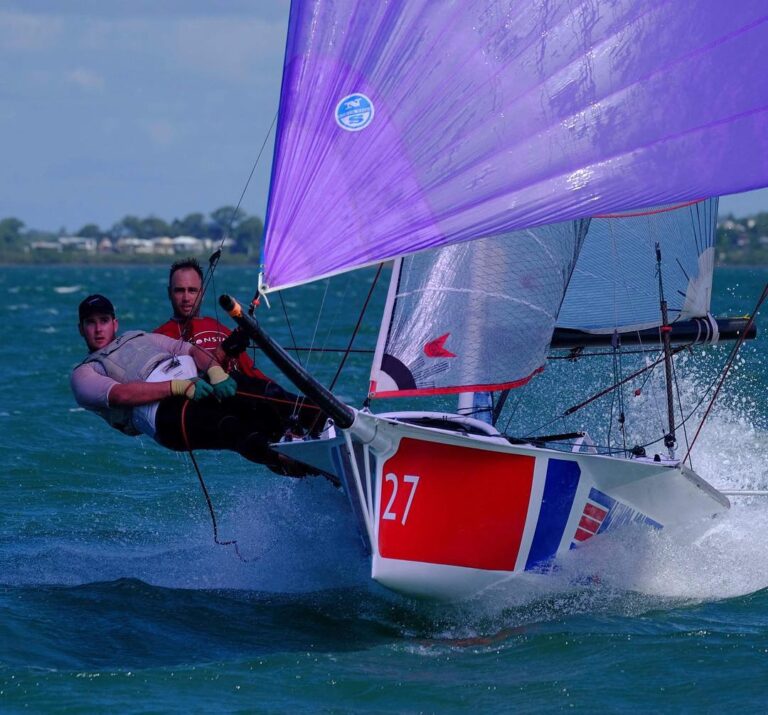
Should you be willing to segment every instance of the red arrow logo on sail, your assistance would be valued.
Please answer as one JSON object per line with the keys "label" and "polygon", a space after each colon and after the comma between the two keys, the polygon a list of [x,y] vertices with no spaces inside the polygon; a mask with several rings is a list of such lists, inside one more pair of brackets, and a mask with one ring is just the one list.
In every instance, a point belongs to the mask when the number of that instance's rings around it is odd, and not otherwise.
{"label": "red arrow logo on sail", "polygon": [[443,346],[451,333],[447,333],[429,342],[424,345],[424,354],[429,357],[436,358],[440,357],[447,358],[453,358],[458,356],[451,352]]}

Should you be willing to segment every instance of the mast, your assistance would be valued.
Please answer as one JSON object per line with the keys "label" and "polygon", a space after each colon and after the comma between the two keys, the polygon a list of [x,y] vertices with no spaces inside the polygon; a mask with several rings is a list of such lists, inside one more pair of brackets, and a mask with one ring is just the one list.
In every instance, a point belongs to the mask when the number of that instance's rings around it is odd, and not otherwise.
{"label": "mast", "polygon": [[655,245],[659,288],[660,304],[662,319],[661,333],[664,356],[664,360],[668,421],[668,432],[664,438],[664,443],[669,451],[670,458],[674,458],[674,451],[676,444],[674,416],[674,403],[672,389],[672,358],[670,334],[671,330],[668,320],[668,312],[667,303],[664,297],[661,263],[661,252],[660,245],[657,241]]}

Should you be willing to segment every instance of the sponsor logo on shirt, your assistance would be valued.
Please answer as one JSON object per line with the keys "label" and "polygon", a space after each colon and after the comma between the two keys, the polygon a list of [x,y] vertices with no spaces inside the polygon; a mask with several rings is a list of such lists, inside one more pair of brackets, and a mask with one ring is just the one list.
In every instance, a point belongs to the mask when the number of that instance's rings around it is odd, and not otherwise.
{"label": "sponsor logo on shirt", "polygon": [[221,331],[201,331],[195,335],[192,342],[197,345],[205,349],[215,349],[223,340],[225,336]]}

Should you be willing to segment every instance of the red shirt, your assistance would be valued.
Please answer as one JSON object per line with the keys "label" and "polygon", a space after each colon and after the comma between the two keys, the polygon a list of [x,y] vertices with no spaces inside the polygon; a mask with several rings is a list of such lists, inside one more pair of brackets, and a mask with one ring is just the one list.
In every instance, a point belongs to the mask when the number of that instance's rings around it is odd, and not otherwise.
{"label": "red shirt", "polygon": [[[219,345],[232,331],[213,318],[203,316],[186,320],[173,317],[153,331],[175,339],[183,339],[208,351],[213,354]],[[239,371],[248,376],[268,380],[270,379],[256,367],[249,356],[244,351],[236,358],[229,358],[224,366],[226,372]],[[182,328],[186,324],[186,329],[182,337]]]}

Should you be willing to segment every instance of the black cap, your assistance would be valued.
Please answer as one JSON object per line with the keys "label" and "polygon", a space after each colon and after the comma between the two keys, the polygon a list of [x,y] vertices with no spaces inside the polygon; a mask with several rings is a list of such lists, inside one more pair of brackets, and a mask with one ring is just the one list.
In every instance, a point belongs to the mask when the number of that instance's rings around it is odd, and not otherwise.
{"label": "black cap", "polygon": [[115,310],[113,304],[105,296],[98,294],[93,294],[84,299],[79,306],[79,321],[81,322],[92,315],[99,314],[108,314],[115,318]]}

